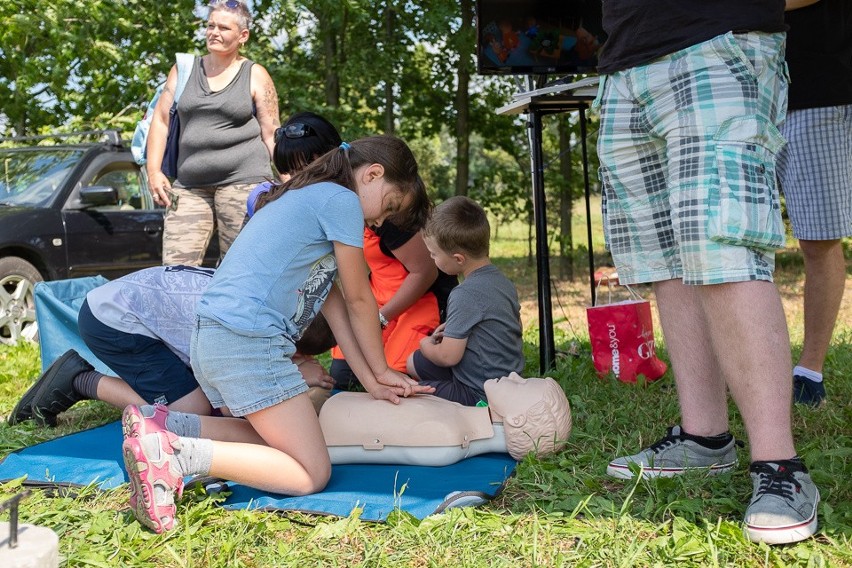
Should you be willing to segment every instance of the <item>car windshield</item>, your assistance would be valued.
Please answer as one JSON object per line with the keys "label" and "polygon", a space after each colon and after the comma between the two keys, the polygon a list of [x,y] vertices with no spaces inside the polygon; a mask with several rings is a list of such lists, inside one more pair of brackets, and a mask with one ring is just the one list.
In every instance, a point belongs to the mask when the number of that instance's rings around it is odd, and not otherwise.
{"label": "car windshield", "polygon": [[28,148],[26,149],[0,149],[0,204],[13,205],[21,205],[39,207],[47,205],[55,193],[62,185],[73,168],[79,161],[84,151],[64,148]]}

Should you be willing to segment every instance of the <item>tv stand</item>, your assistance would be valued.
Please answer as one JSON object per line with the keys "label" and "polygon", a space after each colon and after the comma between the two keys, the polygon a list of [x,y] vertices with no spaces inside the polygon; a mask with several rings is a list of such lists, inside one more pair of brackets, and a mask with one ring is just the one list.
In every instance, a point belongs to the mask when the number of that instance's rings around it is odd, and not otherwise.
{"label": "tv stand", "polygon": [[[581,97],[585,99],[593,100],[596,96],[600,80],[598,76],[588,76],[582,77],[576,80],[569,80],[575,77],[569,76],[564,79],[548,83],[543,83],[543,86],[527,91],[521,91],[512,96],[515,101],[522,99],[544,95],[551,95],[566,94],[571,98],[575,99]],[[497,110],[499,115],[500,109]]]}
{"label": "tv stand", "polygon": [[595,304],[594,262],[591,223],[589,170],[588,163],[586,111],[595,97],[598,76],[581,79],[588,84],[577,86],[572,82],[548,85],[541,79],[539,88],[533,90],[532,77],[528,79],[529,91],[516,93],[512,102],[495,110],[500,115],[529,114],[528,128],[531,153],[532,192],[536,238],[537,281],[540,349],[540,371],[542,375],[555,367],[555,345],[553,325],[545,191],[544,186],[544,162],[542,148],[542,116],[571,111],[579,111],[585,198],[590,292],[592,305]]}
{"label": "tv stand", "polygon": [[576,75],[572,74],[569,74],[549,81],[545,80],[546,81],[541,82],[541,87],[547,87],[554,86],[571,83],[575,80]]}

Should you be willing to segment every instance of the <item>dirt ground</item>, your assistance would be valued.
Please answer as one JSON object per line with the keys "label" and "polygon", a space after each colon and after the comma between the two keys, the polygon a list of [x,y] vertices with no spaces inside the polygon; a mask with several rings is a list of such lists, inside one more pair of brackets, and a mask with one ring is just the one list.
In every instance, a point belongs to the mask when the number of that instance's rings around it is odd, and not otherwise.
{"label": "dirt ground", "polygon": [[[555,327],[566,331],[569,336],[587,337],[585,308],[590,305],[591,297],[587,271],[582,273],[572,282],[555,280],[552,290],[552,310]],[[801,344],[803,329],[803,298],[804,276],[800,267],[794,266],[780,271],[776,275],[776,283],[780,290],[793,344]],[[538,321],[537,285],[535,279],[535,267],[529,267],[529,271],[524,278],[514,278],[522,304],[522,320],[526,329]],[[852,261],[847,261],[846,293],[842,302],[835,332],[852,329]],[[637,291],[654,306],[655,300],[651,286],[639,286]],[[628,298],[623,288],[616,286],[613,290],[613,301]],[[654,309],[655,330],[660,336],[660,330],[656,309]],[[601,287],[599,302],[607,296],[606,287]]]}

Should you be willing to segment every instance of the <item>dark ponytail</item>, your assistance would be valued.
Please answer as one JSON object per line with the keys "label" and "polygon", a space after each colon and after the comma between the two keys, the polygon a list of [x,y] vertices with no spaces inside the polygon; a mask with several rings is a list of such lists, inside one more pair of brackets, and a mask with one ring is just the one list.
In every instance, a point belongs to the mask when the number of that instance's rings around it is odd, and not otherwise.
{"label": "dark ponytail", "polygon": [[355,191],[355,185],[353,175],[354,166],[351,166],[343,149],[338,147],[324,154],[309,164],[303,169],[292,176],[285,182],[276,184],[266,193],[258,197],[255,212],[275,200],[289,190],[302,188],[316,183],[331,182]]}
{"label": "dark ponytail", "polygon": [[319,157],[284,183],[276,185],[266,194],[259,197],[256,207],[257,210],[292,189],[297,189],[321,182],[332,182],[357,192],[353,171],[362,166],[378,163],[383,166],[385,176],[388,182],[396,186],[407,200],[408,206],[390,219],[392,223],[405,230],[418,230],[424,226],[430,212],[430,204],[424,183],[419,175],[417,163],[410,149],[401,139],[392,136],[382,135],[358,139],[348,144],[344,143]]}

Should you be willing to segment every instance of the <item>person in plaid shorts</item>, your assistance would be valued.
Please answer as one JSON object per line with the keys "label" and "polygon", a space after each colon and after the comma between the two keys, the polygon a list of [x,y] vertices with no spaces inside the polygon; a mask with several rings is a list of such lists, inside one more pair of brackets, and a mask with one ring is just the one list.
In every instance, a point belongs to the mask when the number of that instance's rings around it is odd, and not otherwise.
{"label": "person in plaid shorts", "polygon": [[795,0],[787,3],[786,21],[790,27],[786,55],[791,74],[788,116],[781,129],[788,142],[779,155],[778,173],[794,235],[799,241],[805,263],[804,314],[804,344],[797,364],[793,371],[794,402],[818,406],[826,397],[823,368],[846,284],[846,267],[841,239],[852,235],[852,2],[845,0]]}
{"label": "person in plaid shorts", "polygon": [[795,450],[791,428],[790,342],[779,294],[772,280],[775,250],[785,243],[775,169],[776,157],[785,142],[778,128],[785,116],[788,79],[784,59],[785,33],[784,0],[629,0],[610,0],[603,3],[603,22],[608,38],[600,57],[601,84],[595,105],[600,108],[599,152],[606,240],[623,284],[653,283],[663,331],[679,395],[682,424],[670,427],[665,437],[636,454],[613,459],[606,472],[618,478],[671,476],[698,469],[716,475],[736,467],[736,442],[728,430],[727,390],[731,392],[742,416],[750,444],[753,497],[745,512],[744,534],[753,541],[775,544],[803,540],[816,532],[819,492]]}

